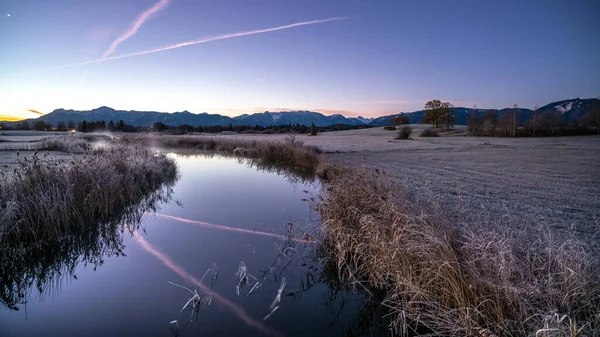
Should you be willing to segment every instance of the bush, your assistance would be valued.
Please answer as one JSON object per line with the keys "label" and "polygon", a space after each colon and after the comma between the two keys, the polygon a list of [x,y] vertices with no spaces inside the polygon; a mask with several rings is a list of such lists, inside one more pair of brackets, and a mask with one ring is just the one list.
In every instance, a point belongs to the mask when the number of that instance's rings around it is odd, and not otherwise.
{"label": "bush", "polygon": [[391,131],[395,131],[396,129],[396,127],[394,126],[386,126],[385,125],[384,130]]}
{"label": "bush", "polygon": [[412,132],[413,131],[411,127],[405,125],[399,130],[395,139],[398,139],[405,140],[409,139]]}
{"label": "bush", "polygon": [[422,137],[439,137],[439,132],[438,134],[437,130],[428,128],[423,130],[420,135]]}

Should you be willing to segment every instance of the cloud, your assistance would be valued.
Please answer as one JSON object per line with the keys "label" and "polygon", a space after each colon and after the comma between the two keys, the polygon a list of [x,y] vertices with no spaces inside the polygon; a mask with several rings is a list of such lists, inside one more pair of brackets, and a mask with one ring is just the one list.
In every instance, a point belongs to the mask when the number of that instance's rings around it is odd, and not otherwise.
{"label": "cloud", "polygon": [[27,109],[27,111],[40,115],[45,115],[45,113],[37,111],[38,110],[31,109]]}
{"label": "cloud", "polygon": [[35,74],[58,69],[80,66],[113,60],[138,56],[184,47],[220,40],[265,33],[287,29],[301,26],[318,24],[333,21],[348,19],[348,17],[335,17],[326,19],[300,22],[287,25],[270,28],[220,35],[193,40],[175,44],[159,48],[133,53],[109,57],[93,60],[71,64],[57,66],[38,71],[31,72],[28,74]]}
{"label": "cloud", "polygon": [[122,34],[115,40],[111,44],[105,52],[101,58],[106,58],[112,54],[116,49],[119,44],[127,40],[136,34],[136,33],[144,23],[154,15],[165,9],[169,4],[171,0],[161,0],[155,4],[155,5],[138,15],[138,16],[128,30]]}

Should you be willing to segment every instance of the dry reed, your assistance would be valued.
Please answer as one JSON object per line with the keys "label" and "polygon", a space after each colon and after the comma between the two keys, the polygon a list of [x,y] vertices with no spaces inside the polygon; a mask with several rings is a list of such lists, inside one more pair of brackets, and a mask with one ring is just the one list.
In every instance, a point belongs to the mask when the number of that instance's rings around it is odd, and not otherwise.
{"label": "dry reed", "polygon": [[388,307],[394,319],[391,325],[396,332],[403,335],[519,336],[536,335],[571,336],[598,335],[600,328],[600,287],[598,259],[589,254],[584,243],[557,234],[546,228],[544,235],[533,239],[514,236],[513,227],[499,221],[486,223],[483,216],[469,218],[449,213],[433,195],[416,196],[409,186],[399,186],[397,182],[378,170],[372,171],[365,168],[330,167],[325,172],[328,178],[319,207],[323,223],[324,245],[336,261],[340,277],[355,282],[368,292],[385,293],[384,305]]}

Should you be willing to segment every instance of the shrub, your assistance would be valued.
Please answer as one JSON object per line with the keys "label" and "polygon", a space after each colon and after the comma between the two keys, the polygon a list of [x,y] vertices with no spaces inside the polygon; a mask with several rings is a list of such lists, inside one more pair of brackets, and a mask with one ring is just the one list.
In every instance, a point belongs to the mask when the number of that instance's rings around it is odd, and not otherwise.
{"label": "shrub", "polygon": [[409,139],[412,132],[413,131],[411,127],[404,125],[406,126],[402,126],[400,130],[399,130],[395,139],[405,140]]}
{"label": "shrub", "polygon": [[427,128],[423,130],[420,135],[422,137],[439,137],[439,132],[438,134],[437,130],[431,128]]}

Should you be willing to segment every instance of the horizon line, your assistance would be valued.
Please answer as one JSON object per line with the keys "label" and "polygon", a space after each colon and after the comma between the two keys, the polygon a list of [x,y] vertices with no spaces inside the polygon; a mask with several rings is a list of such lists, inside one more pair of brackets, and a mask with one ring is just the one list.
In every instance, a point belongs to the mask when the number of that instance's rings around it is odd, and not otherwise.
{"label": "horizon line", "polygon": [[[103,105],[96,108],[87,110],[83,110],[59,108],[53,110],[47,113],[42,113],[33,109],[23,109],[24,111],[33,112],[33,110],[42,117],[58,110],[81,112],[90,112],[102,108],[106,108],[120,112],[143,112],[167,114],[182,113],[187,112],[191,114],[198,115],[206,114],[211,115],[218,115],[233,118],[239,117],[245,115],[250,115],[263,113],[267,112],[271,113],[292,112],[313,112],[321,114],[325,116],[341,115],[347,118],[359,118],[374,119],[393,115],[406,114],[422,111],[425,109],[420,109],[412,111],[402,111],[394,113],[383,113],[380,115],[372,117],[364,117],[364,115],[369,113],[360,113],[356,112],[339,110],[341,112],[328,114],[320,111],[333,109],[276,109],[279,111],[272,111],[268,110],[243,113],[236,115],[223,114],[222,112],[210,113],[206,111],[198,112],[192,112],[186,109],[179,111],[174,111],[170,112],[164,111],[155,111],[130,109],[126,110],[117,109]],[[5,113],[0,113],[1,118],[21,118],[14,120],[0,120],[0,122],[14,123],[25,120],[34,120],[38,118],[22,118]],[[556,100],[544,105],[540,105],[538,108],[554,103],[565,101],[581,99],[582,100],[599,100],[600,98],[592,97],[574,97],[576,98]],[[511,108],[510,104],[509,106],[501,108],[483,108],[477,107],[477,110],[501,110]],[[533,108],[518,106],[519,109],[535,110]],[[472,107],[455,106],[454,108],[472,109]]]}

